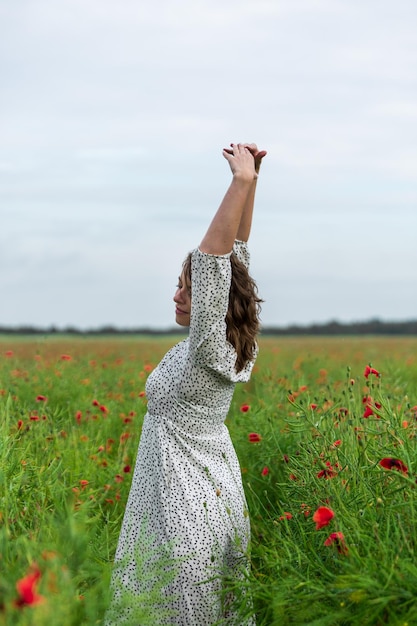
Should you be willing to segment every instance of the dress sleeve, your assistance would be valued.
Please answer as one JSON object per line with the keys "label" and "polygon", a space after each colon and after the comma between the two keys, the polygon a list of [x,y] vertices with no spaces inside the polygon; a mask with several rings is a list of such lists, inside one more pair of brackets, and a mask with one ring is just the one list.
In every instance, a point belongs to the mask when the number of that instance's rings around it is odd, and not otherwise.
{"label": "dress sleeve", "polygon": [[239,240],[235,240],[233,247],[233,251],[241,262],[244,264],[247,269],[249,269],[250,259],[250,255],[247,242]]}
{"label": "dress sleeve", "polygon": [[230,253],[223,255],[213,255],[196,250],[192,251],[191,262],[191,314],[189,336],[189,354],[194,364],[212,369],[231,380],[245,380],[249,378],[251,366],[248,372],[242,371],[237,374],[235,370],[236,352],[232,345],[227,341],[226,332],[226,314],[228,309],[231,280],[231,272]]}

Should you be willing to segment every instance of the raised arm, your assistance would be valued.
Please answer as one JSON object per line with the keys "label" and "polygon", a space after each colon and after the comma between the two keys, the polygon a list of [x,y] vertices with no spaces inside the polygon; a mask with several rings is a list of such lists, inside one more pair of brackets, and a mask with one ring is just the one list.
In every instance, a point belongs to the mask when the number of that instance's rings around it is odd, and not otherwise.
{"label": "raised arm", "polygon": [[[251,230],[253,212],[254,206],[256,188],[258,177],[254,178],[246,199],[236,237],[237,239],[244,242],[248,241]],[[256,144],[243,144],[251,153],[255,162],[255,168],[256,174],[259,174],[260,166],[263,158],[267,153],[265,150],[259,151]]]}
{"label": "raised arm", "polygon": [[227,159],[233,175],[233,179],[203,239],[199,247],[202,252],[217,255],[222,255],[231,252],[234,242],[237,237],[244,210],[248,203],[254,182],[257,176],[255,168],[255,160],[249,148],[242,144],[232,144],[232,150],[223,150],[223,156]]}

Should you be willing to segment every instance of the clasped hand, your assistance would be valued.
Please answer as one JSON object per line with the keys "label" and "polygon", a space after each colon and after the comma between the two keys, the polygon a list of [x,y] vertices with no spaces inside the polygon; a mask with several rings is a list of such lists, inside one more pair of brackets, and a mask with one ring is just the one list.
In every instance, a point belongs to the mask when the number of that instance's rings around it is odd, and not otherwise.
{"label": "clasped hand", "polygon": [[223,148],[223,155],[227,160],[234,176],[238,176],[243,178],[252,180],[257,178],[262,160],[267,153],[265,150],[259,151],[255,143],[235,144],[231,143],[231,148]]}

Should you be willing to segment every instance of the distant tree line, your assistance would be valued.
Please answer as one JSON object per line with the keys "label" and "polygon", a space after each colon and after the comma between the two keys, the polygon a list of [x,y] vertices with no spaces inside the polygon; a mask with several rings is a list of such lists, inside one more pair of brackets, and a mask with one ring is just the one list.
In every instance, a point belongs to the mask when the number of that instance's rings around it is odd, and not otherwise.
{"label": "distant tree line", "polygon": [[[278,335],[326,335],[330,336],[339,335],[417,335],[417,320],[399,321],[384,321],[377,319],[348,323],[341,323],[337,321],[330,321],[326,323],[306,325],[307,326],[293,325],[282,327],[274,326],[262,327],[261,334],[265,336]],[[147,335],[151,336],[179,334],[184,334],[188,332],[182,328],[176,327],[165,329],[157,329],[145,327],[131,328],[120,328],[110,325],[103,326],[96,329],[89,329],[83,330],[71,326],[60,328],[53,326],[42,328],[26,325],[14,327],[0,326],[0,334],[15,335],[70,335],[85,336],[118,335]]]}
{"label": "distant tree line", "polygon": [[319,324],[313,324],[305,326],[291,325],[284,328],[274,327],[262,328],[262,335],[358,335],[417,335],[417,320],[412,320],[397,322],[391,321],[382,321],[377,319],[366,321],[361,321],[349,323],[341,323],[337,321],[331,321],[327,323]]}

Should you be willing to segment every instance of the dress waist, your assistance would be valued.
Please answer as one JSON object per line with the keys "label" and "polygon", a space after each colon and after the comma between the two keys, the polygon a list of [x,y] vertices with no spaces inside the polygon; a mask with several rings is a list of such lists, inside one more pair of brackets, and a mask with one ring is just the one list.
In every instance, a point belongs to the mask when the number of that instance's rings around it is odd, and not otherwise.
{"label": "dress waist", "polygon": [[145,419],[148,423],[156,428],[161,428],[171,433],[185,438],[212,439],[218,439],[225,436],[229,437],[228,430],[224,422],[224,414],[221,416],[209,416],[205,415],[197,416],[194,412],[194,416],[186,415],[179,416],[175,414],[171,415],[155,414],[148,410]]}

